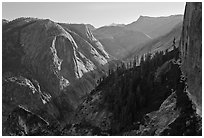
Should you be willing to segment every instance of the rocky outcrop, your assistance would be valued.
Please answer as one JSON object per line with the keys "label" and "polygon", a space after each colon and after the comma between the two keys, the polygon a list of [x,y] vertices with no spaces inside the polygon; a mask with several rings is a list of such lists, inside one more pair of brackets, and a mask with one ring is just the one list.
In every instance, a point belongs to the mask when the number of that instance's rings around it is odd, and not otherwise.
{"label": "rocky outcrop", "polygon": [[15,136],[16,135],[20,136],[27,135],[31,135],[39,132],[41,128],[45,127],[46,126],[50,124],[45,120],[39,116],[34,114],[28,110],[21,106],[19,106],[15,108],[9,116],[6,122],[6,126],[7,126],[3,133],[6,133],[7,131],[7,134]]}
{"label": "rocky outcrop", "polygon": [[144,125],[140,125],[138,130],[134,130],[130,132],[125,133],[124,135],[139,135],[146,136],[155,135],[159,136],[165,129],[168,129],[168,125],[175,121],[178,116],[179,116],[179,112],[176,108],[176,95],[174,91],[161,105],[159,109],[159,110],[146,114],[144,118],[145,118],[145,123]]}
{"label": "rocky outcrop", "polygon": [[94,31],[96,29],[93,25],[89,24],[86,24],[86,25],[89,29],[90,31]]}
{"label": "rocky outcrop", "polygon": [[9,21],[5,19],[2,19],[2,25],[4,25],[8,23]]}
{"label": "rocky outcrop", "polygon": [[182,70],[186,76],[187,78],[188,87],[189,95],[192,100],[196,105],[198,114],[202,115],[202,3],[196,2],[198,3],[187,3],[186,5],[184,18],[182,34],[180,42],[180,46],[182,62]]}
{"label": "rocky outcrop", "polygon": [[3,123],[15,107],[20,105],[39,115],[42,110],[46,114],[45,118],[49,116],[62,122],[69,121],[72,115],[71,114],[79,104],[82,97],[93,89],[97,83],[97,79],[102,75],[103,75],[108,68],[106,65],[110,59],[108,54],[98,40],[94,38],[90,30],[84,24],[76,25],[58,24],[48,19],[44,20],[31,18],[20,18],[7,23],[3,26],[2,39],[2,53],[3,59],[2,63],[3,69],[3,119]]}

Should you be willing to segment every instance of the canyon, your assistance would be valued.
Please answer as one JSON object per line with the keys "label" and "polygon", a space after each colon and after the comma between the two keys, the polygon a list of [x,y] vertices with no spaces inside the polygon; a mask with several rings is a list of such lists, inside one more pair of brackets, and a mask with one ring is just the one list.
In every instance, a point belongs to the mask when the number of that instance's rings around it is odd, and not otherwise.
{"label": "canyon", "polygon": [[202,18],[202,3],[198,3],[187,2],[184,15],[173,15],[165,17],[156,17],[140,16],[138,20],[129,24],[114,24],[97,28],[90,24],[78,24],[58,23],[49,19],[27,18],[23,17],[10,21],[3,19],[2,22],[2,135],[28,135],[87,136],[100,135],[108,136],[112,135],[117,136],[146,136],[161,135],[165,136],[182,135],[202,135]]}

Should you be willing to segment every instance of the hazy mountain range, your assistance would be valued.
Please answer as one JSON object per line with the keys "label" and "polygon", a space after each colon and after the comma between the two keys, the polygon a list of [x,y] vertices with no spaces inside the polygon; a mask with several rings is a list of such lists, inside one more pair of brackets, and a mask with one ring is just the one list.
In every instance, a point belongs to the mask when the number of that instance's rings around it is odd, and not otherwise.
{"label": "hazy mountain range", "polygon": [[172,16],[162,17],[156,17],[140,16],[137,21],[133,22],[129,24],[120,26],[116,25],[112,26],[106,26],[98,28],[94,30],[93,31],[94,36],[102,43],[106,51],[111,55],[115,57],[120,59],[127,56],[132,49],[141,48],[143,44],[148,42],[149,41],[165,35],[171,31],[176,25],[181,24],[183,19],[183,15],[170,15]]}
{"label": "hazy mountain range", "polygon": [[180,37],[182,30],[182,22],[181,22],[175,26],[171,31],[164,35],[157,38],[151,40],[146,43],[141,44],[139,47],[134,47],[125,58],[130,58],[130,59],[135,57],[136,56],[140,56],[144,55],[144,54],[149,52],[154,53],[158,51],[164,51],[170,49],[168,48],[172,48],[172,45],[175,38],[175,43],[176,47],[178,47],[180,39]]}

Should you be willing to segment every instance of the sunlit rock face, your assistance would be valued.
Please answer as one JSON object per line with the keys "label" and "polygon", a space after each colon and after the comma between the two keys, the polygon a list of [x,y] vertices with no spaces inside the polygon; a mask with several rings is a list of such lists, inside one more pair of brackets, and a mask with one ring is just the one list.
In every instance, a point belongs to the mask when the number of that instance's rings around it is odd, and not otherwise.
{"label": "sunlit rock face", "polygon": [[5,75],[4,75],[2,79],[3,85],[2,89],[3,103],[2,107],[3,111],[3,121],[5,121],[7,116],[9,115],[11,111],[19,105],[20,105],[32,111],[37,111],[41,109],[45,108],[45,106],[49,106],[51,101],[51,95],[42,90],[39,84],[36,80],[32,80],[32,81],[24,77],[20,76],[14,76],[13,74],[9,73]]}
{"label": "sunlit rock face", "polygon": [[68,24],[70,25],[60,24],[64,27],[69,29],[74,32],[75,32],[81,37],[85,40],[95,48],[97,52],[105,57],[105,59],[108,59],[109,57],[108,53],[105,51],[101,43],[95,38],[90,30],[87,25],[83,24]]}
{"label": "sunlit rock face", "polygon": [[61,25],[50,20],[45,20],[30,18],[19,18],[3,25],[2,38],[2,55],[3,59],[2,63],[3,69],[3,108],[5,121],[10,112],[19,105],[29,108],[33,113],[39,113],[35,111],[42,111],[60,121],[69,120],[71,117],[71,113],[78,105],[82,97],[96,86],[97,79],[102,76],[109,67],[105,66],[109,60],[109,56],[103,48],[103,47],[98,40],[94,38],[90,30],[84,25],[73,25],[67,24]]}
{"label": "sunlit rock face", "polygon": [[201,114],[202,112],[201,107],[202,109],[202,3],[196,2],[198,3],[187,3],[186,6],[184,18],[182,34],[180,44],[181,55],[183,63],[182,64],[182,69],[184,73],[187,77],[187,79],[189,94],[190,98],[192,98],[193,102],[196,104],[198,113]]}

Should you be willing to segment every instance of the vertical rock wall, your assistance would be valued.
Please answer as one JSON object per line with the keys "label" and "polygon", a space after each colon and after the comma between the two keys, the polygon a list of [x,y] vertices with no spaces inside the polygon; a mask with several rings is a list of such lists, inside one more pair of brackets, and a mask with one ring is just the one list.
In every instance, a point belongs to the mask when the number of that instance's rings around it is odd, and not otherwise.
{"label": "vertical rock wall", "polygon": [[189,3],[186,3],[184,19],[183,26],[182,34],[180,42],[180,47],[182,62],[182,70],[187,78],[188,87],[189,95],[192,100],[195,104],[197,108],[198,114],[202,115],[202,3],[200,2],[191,3],[193,2]]}

